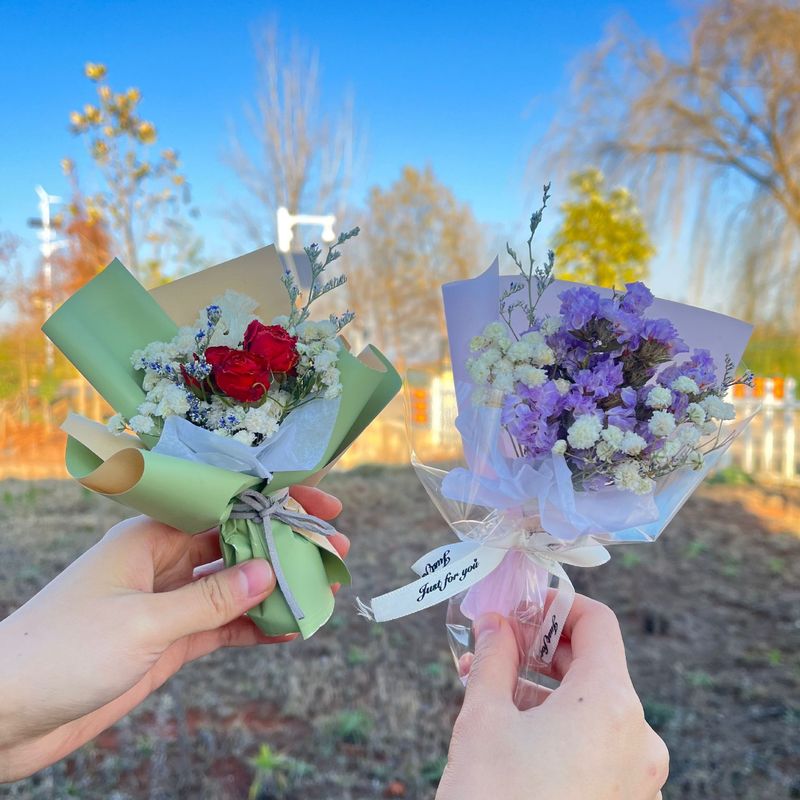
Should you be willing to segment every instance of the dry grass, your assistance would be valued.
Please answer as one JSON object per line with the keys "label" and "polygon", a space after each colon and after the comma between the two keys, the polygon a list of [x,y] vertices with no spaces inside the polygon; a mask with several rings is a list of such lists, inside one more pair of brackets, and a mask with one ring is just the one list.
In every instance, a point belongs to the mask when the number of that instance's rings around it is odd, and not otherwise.
{"label": "dry grass", "polygon": [[[427,548],[447,540],[446,530],[413,475],[406,469],[363,468],[353,473],[331,475],[326,486],[346,502],[339,526],[352,535],[355,588],[342,591],[333,622],[309,642],[252,651],[222,652],[190,666],[133,714],[76,755],[28,781],[0,789],[0,798],[168,799],[195,796],[210,800],[246,797],[258,772],[252,763],[263,743],[290,758],[261,771],[257,798],[431,798],[445,755],[451,726],[462,695],[446,650],[442,607],[384,626],[368,624],[353,612],[353,593],[370,596],[409,580],[408,566]],[[796,536],[800,507],[799,495],[751,487],[704,486],[656,545],[617,549],[610,565],[576,575],[577,588],[611,604],[620,616],[630,656],[632,673],[649,715],[671,747],[672,773],[665,798],[784,799],[800,797],[800,539]],[[0,482],[0,613],[9,613],[101,535],[126,510],[92,496],[69,482]]]}

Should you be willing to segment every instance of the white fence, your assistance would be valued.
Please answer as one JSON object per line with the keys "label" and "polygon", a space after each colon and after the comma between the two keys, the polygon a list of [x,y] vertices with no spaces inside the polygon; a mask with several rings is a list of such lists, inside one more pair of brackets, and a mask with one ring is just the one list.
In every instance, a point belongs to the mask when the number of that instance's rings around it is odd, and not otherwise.
{"label": "white fence", "polygon": [[746,473],[758,478],[789,483],[797,482],[800,478],[796,446],[798,418],[800,407],[796,394],[797,386],[795,379],[761,379],[756,382],[755,388],[737,387],[737,391],[732,399],[737,408],[737,417],[742,418],[752,414],[760,408],[759,412],[732,447],[726,461],[739,467]]}

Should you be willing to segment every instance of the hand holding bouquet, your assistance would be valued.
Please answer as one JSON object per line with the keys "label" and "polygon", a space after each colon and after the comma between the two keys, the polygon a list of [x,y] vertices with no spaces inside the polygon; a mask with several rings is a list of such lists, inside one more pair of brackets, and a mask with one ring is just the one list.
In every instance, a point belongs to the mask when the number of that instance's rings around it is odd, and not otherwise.
{"label": "hand holding bouquet", "polygon": [[[444,286],[445,311],[459,414],[456,421],[467,465],[445,472],[413,461],[418,475],[460,542],[435,549],[412,566],[420,580],[362,605],[362,612],[378,620],[391,619],[449,599],[448,629],[457,661],[471,650],[470,623],[490,610],[508,617],[528,649],[523,675],[551,661],[575,593],[562,565],[595,566],[609,559],[605,544],[654,541],[747,422],[734,423],[734,406],[725,400],[751,328],[731,318],[655,298],[642,283],[628,284],[625,291],[612,291],[553,280],[554,254],[538,267],[532,257],[532,242],[549,196],[545,186],[543,205],[531,218],[527,267],[512,248],[507,248],[520,274],[501,278],[496,261],[481,277]],[[560,588],[547,606],[547,589],[554,575]]]}
{"label": "hand holding bouquet", "polygon": [[327,278],[326,270],[340,255],[339,247],[359,232],[342,233],[324,256],[315,244],[306,249],[311,267],[311,286],[305,298],[271,246],[147,292],[117,260],[68,300],[45,325],[45,332],[117,412],[107,427],[72,414],[66,421],[68,471],[86,487],[190,534],[219,526],[222,551],[227,567],[252,558],[269,558],[280,588],[248,614],[268,636],[299,632],[308,637],[327,621],[334,607],[330,584],[349,582],[349,573],[328,538],[335,532],[329,523],[308,514],[287,492],[292,483],[316,483],[396,393],[401,385],[395,369],[375,348],[369,347],[356,359],[339,334],[354,316],[348,312],[321,320],[312,319],[315,301],[344,283],[344,277]]}

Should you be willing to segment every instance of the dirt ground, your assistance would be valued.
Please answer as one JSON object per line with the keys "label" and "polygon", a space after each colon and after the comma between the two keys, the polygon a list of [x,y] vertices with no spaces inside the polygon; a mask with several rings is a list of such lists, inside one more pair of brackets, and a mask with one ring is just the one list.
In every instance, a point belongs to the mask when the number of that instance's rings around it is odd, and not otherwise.
{"label": "dirt ground", "polygon": [[[353,473],[331,475],[325,488],[341,495],[346,507],[338,525],[353,538],[352,566],[356,587],[342,591],[333,621],[310,641],[252,651],[220,652],[188,667],[132,715],[73,756],[29,780],[0,789],[0,798],[86,798],[90,800],[169,800],[196,796],[208,800],[288,798],[312,800],[432,797],[444,764],[449,732],[463,696],[447,651],[442,606],[385,626],[368,624],[354,613],[353,596],[377,594],[409,580],[409,565],[426,550],[449,539],[447,531],[413,475],[406,469],[363,468]],[[728,484],[705,485],[654,545],[616,548],[611,564],[573,574],[578,589],[610,604],[620,616],[635,682],[649,718],[671,750],[671,773],[665,799],[754,800],[800,798],[800,491]],[[96,498],[70,482],[0,482],[0,616],[13,611],[127,512],[110,502]]]}

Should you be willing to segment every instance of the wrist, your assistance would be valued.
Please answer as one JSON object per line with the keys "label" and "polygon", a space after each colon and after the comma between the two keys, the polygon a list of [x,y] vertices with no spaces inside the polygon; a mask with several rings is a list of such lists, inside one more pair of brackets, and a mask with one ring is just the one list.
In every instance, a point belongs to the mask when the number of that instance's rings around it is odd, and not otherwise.
{"label": "wrist", "polygon": [[[19,637],[12,627],[12,617],[0,622],[0,652],[4,654],[0,662],[0,775],[5,769],[7,752],[23,743],[25,738],[24,734],[25,710],[26,704],[22,689],[21,679],[27,672],[23,650],[19,646]],[[22,632],[21,636],[27,636],[27,632]]]}

